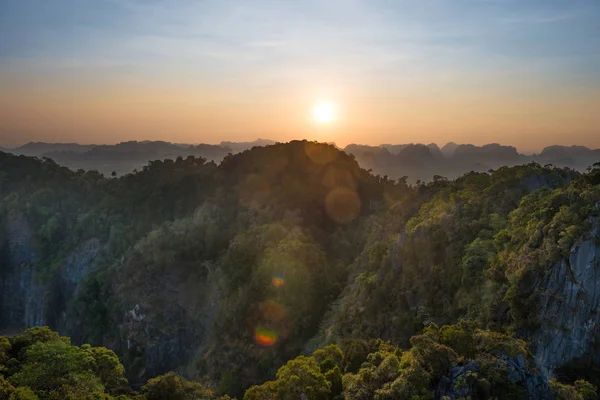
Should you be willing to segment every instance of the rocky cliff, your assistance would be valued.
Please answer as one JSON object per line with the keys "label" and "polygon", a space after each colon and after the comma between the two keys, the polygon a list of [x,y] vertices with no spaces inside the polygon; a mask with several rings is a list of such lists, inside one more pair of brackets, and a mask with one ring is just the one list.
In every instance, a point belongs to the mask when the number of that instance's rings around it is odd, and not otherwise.
{"label": "rocky cliff", "polygon": [[[530,400],[546,400],[552,398],[548,381],[545,375],[534,369],[528,368],[526,360],[522,355],[517,355],[513,357],[505,355],[497,355],[496,367],[505,372],[508,377],[508,382],[518,387],[525,389]],[[442,377],[436,391],[436,398],[451,400],[467,399],[477,395],[477,389],[479,376],[482,366],[478,363],[473,361],[466,364],[452,367],[447,375]]]}
{"label": "rocky cliff", "polygon": [[539,332],[534,338],[533,343],[538,364],[549,372],[570,362],[582,359],[596,363],[600,361],[600,280],[600,227],[597,222],[589,238],[573,246],[569,256],[554,265],[538,288],[541,301],[538,313],[540,323]]}
{"label": "rocky cliff", "polygon": [[0,286],[2,290],[0,294],[0,329],[11,329],[35,326],[49,325],[65,334],[66,311],[79,283],[92,266],[100,248],[99,240],[93,239],[84,242],[71,252],[61,261],[55,265],[50,273],[42,276],[36,267],[36,244],[33,232],[22,213],[16,212],[10,212],[4,220],[4,229],[6,240],[7,253],[0,270]]}
{"label": "rocky cliff", "polygon": [[2,265],[0,279],[0,286],[2,290],[0,294],[0,327],[7,328],[44,324],[43,314],[45,314],[43,296],[41,295],[43,291],[37,283],[34,268],[36,257],[31,230],[22,214],[15,212],[9,212],[4,221],[5,243],[7,253]]}

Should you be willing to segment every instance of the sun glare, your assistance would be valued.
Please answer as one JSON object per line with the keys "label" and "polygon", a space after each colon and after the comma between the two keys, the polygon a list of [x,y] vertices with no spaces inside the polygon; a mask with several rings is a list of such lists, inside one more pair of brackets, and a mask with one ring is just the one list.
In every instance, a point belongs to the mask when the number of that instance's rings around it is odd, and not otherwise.
{"label": "sun glare", "polygon": [[332,123],[336,118],[336,109],[333,103],[328,101],[324,101],[316,104],[313,109],[313,117],[316,122],[323,124]]}

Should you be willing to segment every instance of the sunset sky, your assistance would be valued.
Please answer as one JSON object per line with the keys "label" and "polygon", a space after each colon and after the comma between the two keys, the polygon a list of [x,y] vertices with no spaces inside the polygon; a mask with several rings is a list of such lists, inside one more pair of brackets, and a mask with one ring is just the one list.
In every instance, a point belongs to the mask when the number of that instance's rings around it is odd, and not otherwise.
{"label": "sunset sky", "polygon": [[[600,149],[600,0],[93,0],[0,0],[0,146],[36,141],[94,143],[114,143],[127,140],[160,140],[191,143],[217,143],[223,140],[250,141],[260,137],[283,141],[299,138],[334,141],[339,145],[422,142],[497,143],[513,145],[524,151],[535,151],[551,144],[580,144]],[[330,123],[317,123],[310,112],[321,100],[336,105],[337,119]]]}

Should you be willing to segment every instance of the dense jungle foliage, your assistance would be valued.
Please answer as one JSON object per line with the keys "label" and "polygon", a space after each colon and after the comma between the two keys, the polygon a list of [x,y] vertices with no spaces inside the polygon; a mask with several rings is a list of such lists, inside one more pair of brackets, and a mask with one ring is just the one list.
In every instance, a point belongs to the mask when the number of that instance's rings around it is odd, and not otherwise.
{"label": "dense jungle foliage", "polygon": [[[249,388],[243,396],[245,400],[280,399],[431,399],[443,397],[439,383],[445,379],[452,391],[468,394],[468,398],[499,399],[529,398],[525,383],[513,366],[521,363],[523,369],[535,369],[525,342],[503,334],[476,329],[468,324],[462,324],[438,328],[432,324],[420,335],[411,337],[411,348],[405,351],[383,340],[362,340],[346,339],[339,345],[332,344],[318,350],[309,356],[299,356],[289,361],[277,371],[275,380]],[[69,338],[61,336],[46,327],[34,327],[12,337],[0,337],[0,400],[72,399],[107,400],[229,400],[227,395],[217,397],[212,390],[198,382],[190,381],[173,372],[150,379],[137,392],[129,387],[124,368],[114,352],[103,347],[81,346],[72,345]],[[551,381],[549,394],[559,399],[595,400],[598,396],[596,388],[586,380],[578,380],[572,386]],[[449,371],[455,374],[454,381],[448,378]]]}
{"label": "dense jungle foliage", "polygon": [[[43,322],[74,341],[39,327],[0,340],[0,398],[139,398],[208,399],[223,396],[252,399],[372,399],[437,399],[445,389],[477,398],[527,398],[529,378],[510,379],[512,369],[521,368],[527,376],[547,376],[536,365],[531,341],[540,328],[540,280],[581,241],[599,237],[596,228],[600,214],[600,164],[583,173],[533,163],[481,173],[469,173],[453,181],[437,176],[427,184],[409,185],[406,178],[393,180],[364,171],[352,157],[328,145],[302,141],[251,149],[225,158],[219,165],[196,157],[151,162],[141,170],[115,179],[90,171],[72,171],[51,161],[0,153],[0,277],[5,286],[8,278],[30,268],[33,272],[32,285],[46,293]],[[574,373],[557,374],[549,386],[558,399],[597,399],[598,366],[592,358]],[[20,316],[8,318],[16,296],[0,298],[0,328],[21,330]],[[84,247],[96,249],[73,289],[65,290]],[[16,266],[16,231],[32,254]],[[450,372],[460,370],[458,384]]]}

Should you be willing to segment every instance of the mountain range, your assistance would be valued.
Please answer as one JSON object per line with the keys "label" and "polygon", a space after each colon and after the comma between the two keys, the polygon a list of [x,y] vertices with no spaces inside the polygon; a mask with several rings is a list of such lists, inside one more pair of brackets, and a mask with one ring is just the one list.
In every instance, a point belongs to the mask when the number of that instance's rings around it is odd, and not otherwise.
{"label": "mountain range", "polygon": [[[600,159],[600,149],[593,150],[583,146],[561,146],[557,145],[546,147],[539,154],[527,155],[519,153],[515,147],[492,144],[477,146],[470,144],[458,144],[451,142],[440,148],[435,143],[427,144],[383,144],[379,146],[372,146],[353,144],[348,145],[342,150],[355,157],[361,166],[383,176],[396,179],[406,176],[409,182],[430,181],[435,175],[451,179],[470,171],[485,171],[503,166],[519,165],[534,162],[544,165],[548,164],[583,171]],[[115,145],[82,145],[74,143],[47,143],[33,142],[5,151],[17,154],[36,157],[46,157],[71,169],[96,170],[107,176],[115,172],[117,176],[129,173],[142,167],[150,161],[192,156],[201,157],[218,163],[228,154],[241,152],[255,147],[272,145],[277,142],[267,139],[258,139],[252,142],[233,142],[223,141],[219,145],[203,144],[178,144],[160,141],[123,142]]]}
{"label": "mountain range", "polygon": [[600,159],[600,149],[594,150],[581,146],[552,146],[544,148],[540,154],[526,155],[519,153],[515,147],[499,145],[495,143],[478,146],[467,144],[458,144],[451,142],[440,148],[435,144],[414,144],[369,146],[352,144],[345,147],[344,151],[355,156],[361,165],[377,174],[386,175],[392,178],[407,176],[410,181],[430,181],[435,175],[450,178],[455,178],[469,171],[485,171],[503,166],[511,166],[534,162],[544,165],[549,164],[561,167],[567,167],[582,171],[589,167]]}

